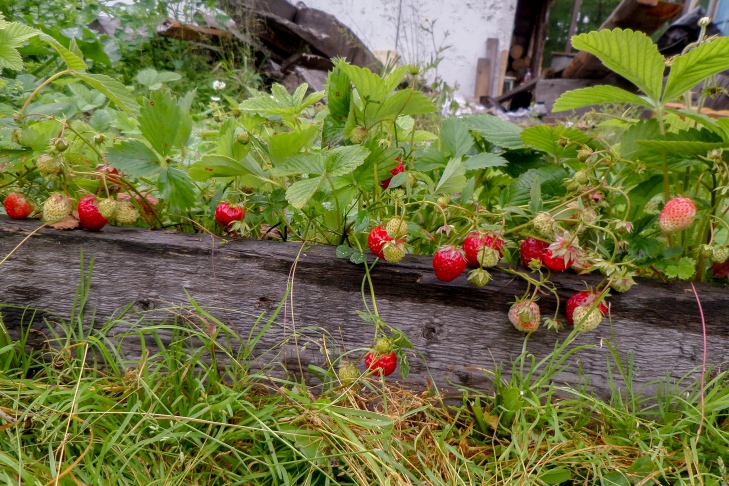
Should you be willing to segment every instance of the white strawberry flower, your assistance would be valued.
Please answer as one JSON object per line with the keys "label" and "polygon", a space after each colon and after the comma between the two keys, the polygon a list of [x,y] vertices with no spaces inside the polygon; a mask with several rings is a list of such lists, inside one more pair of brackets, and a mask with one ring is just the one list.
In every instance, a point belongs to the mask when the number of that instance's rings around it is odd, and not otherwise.
{"label": "white strawberry flower", "polygon": [[213,83],[213,89],[216,90],[216,91],[225,89],[226,85],[226,83],[222,81],[216,80]]}

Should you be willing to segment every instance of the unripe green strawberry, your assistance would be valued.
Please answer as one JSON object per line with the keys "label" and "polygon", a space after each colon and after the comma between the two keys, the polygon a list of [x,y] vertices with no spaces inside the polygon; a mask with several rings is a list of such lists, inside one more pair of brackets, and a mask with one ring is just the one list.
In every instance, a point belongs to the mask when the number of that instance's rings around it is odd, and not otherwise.
{"label": "unripe green strawberry", "polygon": [[445,196],[440,196],[437,200],[437,204],[440,208],[445,209],[448,205],[450,201],[450,197],[443,195]]}
{"label": "unripe green strawberry", "polygon": [[98,145],[99,145],[103,144],[106,140],[106,138],[104,134],[102,133],[97,133],[94,137],[94,143]]}
{"label": "unripe green strawberry", "polygon": [[250,134],[246,131],[241,131],[236,134],[236,142],[244,145],[250,142]]}
{"label": "unripe green strawberry", "polygon": [[482,268],[472,270],[469,275],[468,280],[475,284],[477,286],[481,287],[487,285],[491,279],[491,275],[487,271]]}
{"label": "unripe green strawberry", "polygon": [[53,140],[52,143],[55,148],[58,152],[63,152],[68,149],[68,145],[66,141],[62,138],[58,138]]}
{"label": "unripe green strawberry", "polygon": [[349,386],[356,382],[360,375],[359,371],[357,369],[353,364],[348,361],[344,361],[340,366],[338,372],[338,377],[343,386]]}
{"label": "unripe green strawberry", "polygon": [[548,237],[552,237],[554,232],[554,220],[550,214],[546,212],[542,212],[535,215],[532,223],[536,232],[543,236]]}
{"label": "unripe green strawberry", "polygon": [[54,194],[48,198],[44,204],[43,211],[43,216],[46,222],[52,224],[62,221],[70,215],[72,210],[71,199],[67,196],[59,194]]}
{"label": "unripe green strawberry", "polygon": [[722,247],[714,247],[712,250],[712,258],[715,263],[721,264],[725,262],[729,259],[729,247],[724,246]]}
{"label": "unripe green strawberry", "polygon": [[522,332],[532,332],[538,328],[541,318],[540,310],[536,302],[530,299],[526,299],[524,300],[519,300],[513,304],[509,311],[508,316],[510,322],[514,325],[516,329]]}
{"label": "unripe green strawberry", "polygon": [[130,201],[122,201],[117,203],[115,216],[117,224],[124,225],[130,225],[135,223],[139,217],[139,212]]}
{"label": "unripe green strawberry", "polygon": [[581,170],[577,172],[576,172],[573,178],[574,182],[581,186],[583,186],[589,183],[589,175],[587,171],[585,170]]}
{"label": "unripe green strawberry", "polygon": [[699,248],[699,255],[705,258],[713,258],[713,247],[710,245],[706,244],[702,244]]}
{"label": "unripe green strawberry", "polygon": [[579,306],[574,309],[573,316],[573,321],[576,328],[581,332],[585,332],[593,330],[599,326],[603,319],[603,315],[599,308],[590,309],[591,306]]}
{"label": "unripe green strawberry", "polygon": [[417,176],[412,172],[407,172],[407,185],[412,188],[416,186],[418,181]]}
{"label": "unripe green strawberry", "polygon": [[591,157],[593,153],[591,149],[589,147],[585,147],[578,151],[577,157],[581,162],[585,162],[586,161]]}
{"label": "unripe green strawberry", "polygon": [[111,220],[115,216],[117,208],[117,201],[111,198],[107,198],[102,200],[98,202],[97,207],[102,216],[107,220]]}
{"label": "unripe green strawberry", "polygon": [[478,253],[477,259],[480,265],[485,268],[490,268],[496,266],[500,259],[500,255],[498,250],[494,248],[483,246]]}
{"label": "unripe green strawberry", "polygon": [[48,154],[44,154],[39,156],[36,160],[36,166],[39,172],[42,176],[49,177],[56,176],[60,174],[62,169],[61,165],[58,159]]}
{"label": "unripe green strawberry", "polygon": [[367,134],[367,130],[362,126],[357,126],[352,129],[349,135],[350,140],[355,144],[359,144],[363,142]]}
{"label": "unripe green strawberry", "polygon": [[404,242],[396,240],[392,240],[387,242],[384,246],[382,251],[384,256],[385,260],[391,263],[398,263],[404,257],[406,252]]}
{"label": "unripe green strawberry", "polygon": [[401,239],[407,235],[408,228],[408,224],[403,218],[399,217],[394,217],[387,222],[386,229],[387,233],[391,238],[396,239]]}
{"label": "unripe green strawberry", "polygon": [[393,346],[392,341],[386,337],[382,337],[377,340],[373,349],[378,354],[387,354],[393,351]]}

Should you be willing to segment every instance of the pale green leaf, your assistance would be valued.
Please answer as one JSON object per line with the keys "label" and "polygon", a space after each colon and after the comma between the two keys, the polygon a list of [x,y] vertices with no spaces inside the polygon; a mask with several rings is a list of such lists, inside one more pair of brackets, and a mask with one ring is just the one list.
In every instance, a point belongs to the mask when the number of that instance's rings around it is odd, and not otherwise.
{"label": "pale green leaf", "polygon": [[139,114],[139,106],[136,100],[123,84],[108,76],[100,74],[95,74],[76,72],[71,73],[103,94],[118,107],[130,115],[135,115]]}
{"label": "pale green leaf", "polygon": [[189,168],[188,173],[193,180],[199,181],[203,181],[213,177],[232,177],[246,175],[250,175],[251,171],[245,166],[232,158],[220,155],[208,155],[203,157],[198,161],[192,164]]}
{"label": "pale green leaf", "polygon": [[535,169],[531,169],[522,174],[510,185],[508,189],[510,197],[509,205],[519,206],[527,203],[531,200],[532,187],[538,181],[541,186],[541,192],[543,196],[562,196],[566,191],[564,184],[564,180],[569,177],[568,173],[561,167],[551,166]]}
{"label": "pale green leaf", "polygon": [[389,93],[395,90],[410,70],[414,68],[414,66],[410,64],[399,67],[390,72],[385,79],[385,83]]}
{"label": "pale green leaf", "polygon": [[360,145],[354,145],[352,146],[339,147],[325,153],[326,160],[325,165],[326,170],[331,176],[336,177],[346,175],[364,163],[370,152],[364,147]]}
{"label": "pale green leaf", "polygon": [[38,33],[39,39],[46,43],[51,47],[58,52],[60,56],[70,70],[79,71],[84,71],[88,69],[88,67],[81,57],[80,57],[72,51],[62,45],[52,37],[43,33]]}
{"label": "pale green leaf", "polygon": [[0,28],[0,45],[16,48],[21,46],[29,39],[39,34],[39,31],[29,26],[13,22],[11,23],[6,23],[4,28]]}
{"label": "pale green leaf", "polygon": [[715,133],[724,139],[729,141],[729,119],[725,118],[717,119],[712,118],[706,115],[701,114],[689,109],[683,109],[677,110],[669,109],[668,112],[675,114],[683,118],[691,120],[701,125]]}
{"label": "pale green leaf", "polygon": [[131,140],[118,142],[107,149],[106,159],[110,164],[131,177],[147,177],[155,174],[160,168],[158,155],[140,140]]}
{"label": "pale green leaf", "polygon": [[195,205],[196,201],[196,197],[195,186],[187,173],[175,168],[169,167],[161,169],[159,174],[158,185],[160,191],[163,199],[167,202],[167,206],[172,210],[176,210],[183,211]]}
{"label": "pale green leaf", "polygon": [[335,60],[335,64],[342,72],[348,76],[350,80],[357,90],[359,95],[363,100],[378,101],[383,102],[390,92],[386,82],[379,76],[367,68],[363,68],[349,64],[345,60]]}
{"label": "pale green leaf", "polygon": [[666,82],[663,98],[663,102],[669,102],[682,96],[689,90],[697,85],[706,78],[719,73],[729,68],[729,37],[721,37],[708,43],[703,44],[683,55],[678,56],[673,59],[670,72]]}
{"label": "pale green leaf", "polygon": [[508,160],[507,160],[499,155],[492,153],[482,152],[470,158],[464,162],[464,164],[467,170],[474,170],[492,167],[500,167],[508,165]]}
{"label": "pale green leaf", "polygon": [[142,134],[152,146],[160,155],[165,156],[170,152],[175,145],[181,121],[181,110],[175,99],[167,92],[162,92],[152,91],[149,98],[145,98],[140,113],[139,120],[139,128]]}
{"label": "pale green leaf", "polygon": [[292,206],[297,209],[301,209],[306,203],[317,191],[324,180],[324,177],[315,177],[317,178],[300,180],[292,184],[286,191],[286,198],[289,203]]}
{"label": "pale green leaf", "polygon": [[0,69],[8,69],[16,71],[22,70],[24,66],[22,57],[16,49],[9,46],[0,44]]}
{"label": "pale green leaf", "polygon": [[436,187],[435,192],[439,194],[446,194],[448,195],[462,191],[465,187],[467,183],[467,178],[465,177],[466,169],[465,165],[462,162],[460,157],[456,158],[452,158],[448,163]]}
{"label": "pale green leaf", "polygon": [[665,64],[664,59],[651,39],[645,33],[626,29],[604,29],[581,34],[572,38],[572,45],[576,49],[588,52],[599,58],[605,66],[634,84],[654,100],[660,100],[662,89]]}
{"label": "pale green leaf", "polygon": [[552,110],[553,112],[557,112],[576,109],[588,106],[597,105],[608,103],[626,103],[650,108],[654,108],[652,104],[648,99],[614,86],[604,85],[573,90],[562,94],[556,101]]}
{"label": "pale green leaf", "polygon": [[404,115],[414,115],[430,113],[436,111],[436,107],[432,101],[420,92],[410,89],[406,89],[397,92],[388,98],[382,105],[370,104],[367,111],[368,115],[373,113],[373,116],[368,116],[368,123],[373,124],[383,120],[392,119]]}
{"label": "pale green leaf", "polygon": [[299,174],[321,174],[325,172],[325,159],[323,155],[318,153],[297,153],[288,158],[285,163],[273,169],[272,174],[278,177],[283,176],[287,176]]}
{"label": "pale green leaf", "polygon": [[442,123],[440,129],[441,151],[455,158],[461,157],[467,153],[473,145],[473,138],[468,129],[467,125],[461,120],[457,118],[447,118]]}
{"label": "pale green leaf", "polygon": [[311,125],[299,131],[291,132],[280,132],[272,134],[268,140],[268,144],[269,154],[274,163],[280,163],[285,162],[286,158],[297,152],[307,145],[318,132],[319,126],[315,125]]}
{"label": "pale green leaf", "polygon": [[481,114],[477,115],[469,115],[462,117],[470,130],[480,135],[483,139],[492,144],[507,149],[514,149],[525,148],[520,136],[522,129],[513,123],[503,120],[493,115],[487,114]]}
{"label": "pale green leaf", "polygon": [[177,81],[181,79],[181,75],[177,74],[177,73],[165,71],[159,72],[152,68],[150,68],[139,71],[136,77],[137,82],[147,87],[152,90],[159,90],[163,85],[165,83]]}
{"label": "pale green leaf", "polygon": [[709,151],[719,148],[725,148],[729,147],[729,143],[725,142],[710,142],[682,140],[640,140],[636,142],[643,148],[653,151],[674,155],[689,156],[695,156],[697,155],[706,156]]}
{"label": "pale green leaf", "polygon": [[[577,142],[585,144],[590,142],[591,138],[579,130],[561,125],[551,127],[547,125],[539,125],[525,129],[521,134],[521,137],[525,144],[559,158],[564,155],[566,148],[561,146],[560,142],[565,139],[571,142]],[[576,147],[572,146],[571,149],[576,151]]]}

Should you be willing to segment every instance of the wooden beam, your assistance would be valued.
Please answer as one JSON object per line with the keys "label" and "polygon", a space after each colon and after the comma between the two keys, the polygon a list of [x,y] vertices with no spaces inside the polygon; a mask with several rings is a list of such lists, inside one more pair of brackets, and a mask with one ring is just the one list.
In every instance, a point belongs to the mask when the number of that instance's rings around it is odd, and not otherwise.
{"label": "wooden beam", "polygon": [[579,16],[580,10],[582,4],[582,0],[574,0],[573,11],[571,21],[569,26],[565,51],[568,54],[572,52],[572,47],[571,38],[575,35],[577,26],[577,21]]}
{"label": "wooden beam", "polygon": [[475,90],[474,97],[479,98],[489,95],[489,79],[491,72],[491,60],[486,58],[479,58],[477,62],[477,68]]}
{"label": "wooden beam", "polygon": [[[356,313],[364,308],[361,294],[364,268],[337,257],[334,247],[244,239],[233,240],[223,245],[211,236],[108,226],[99,232],[40,230],[21,245],[1,266],[3,278],[0,294],[6,328],[17,338],[23,322],[27,324],[31,309],[39,309],[32,328],[48,332],[45,316],[57,332],[59,319],[69,316],[74,303],[73,290],[80,280],[79,256],[82,250],[86,264],[95,259],[84,326],[101,325],[123,306],[131,305],[131,315],[115,324],[106,336],[120,347],[123,357],[134,359],[141,355],[140,334],[145,323],[171,319],[170,306],[190,305],[188,295],[246,339],[262,313],[264,323],[287,295],[286,305],[251,354],[257,366],[288,370],[296,374],[299,366],[326,366],[318,347],[325,332],[334,357],[343,349],[367,348],[372,342],[373,328]],[[465,274],[448,284],[437,280],[433,273],[431,256],[406,256],[400,264],[378,263],[371,272],[381,319],[407,334],[416,350],[409,353],[411,374],[406,385],[425,389],[429,380],[448,392],[462,386],[486,389],[492,384],[483,369],[490,370],[500,364],[508,377],[512,360],[521,353],[525,338],[509,322],[506,315],[513,300],[527,289],[523,281],[495,269],[492,282],[481,289],[469,283]],[[580,335],[568,348],[580,345],[592,346],[568,358],[556,382],[576,385],[588,378],[590,386],[603,396],[610,396],[609,350],[604,341],[611,341],[623,357],[631,352],[635,370],[634,384],[637,388],[655,380],[700,372],[702,351],[702,325],[688,281],[664,285],[658,280],[640,279],[634,290],[610,296],[611,314],[597,330]],[[709,367],[729,360],[729,293],[724,285],[696,284],[706,317]],[[41,224],[36,221],[16,221],[0,215],[0,255],[7,255]],[[571,294],[602,281],[602,275],[581,276],[568,272],[551,276],[563,304]],[[556,342],[564,340],[568,333],[540,329],[529,337],[525,348],[539,360],[552,351]],[[556,299],[546,294],[539,302],[543,316],[554,314]],[[43,334],[31,333],[42,347]],[[613,365],[612,370],[618,386],[622,383]],[[148,341],[148,347],[154,355],[156,342]],[[164,344],[172,338],[169,334],[160,336]],[[564,321],[564,306],[558,318]],[[291,337],[296,332],[298,346]]]}
{"label": "wooden beam", "polygon": [[490,67],[488,83],[490,96],[497,96],[496,93],[497,71],[499,66],[498,60],[499,50],[498,52],[499,42],[498,38],[488,38],[486,44],[486,58],[490,60]]}

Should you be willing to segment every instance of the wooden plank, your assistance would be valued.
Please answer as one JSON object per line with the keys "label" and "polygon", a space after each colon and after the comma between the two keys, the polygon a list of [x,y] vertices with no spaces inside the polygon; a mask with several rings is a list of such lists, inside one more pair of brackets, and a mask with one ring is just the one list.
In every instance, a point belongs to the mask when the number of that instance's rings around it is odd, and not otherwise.
{"label": "wooden plank", "polygon": [[568,54],[572,52],[572,46],[571,39],[576,33],[577,22],[580,10],[582,4],[582,0],[574,0],[573,11],[571,20],[570,25],[568,30],[567,41],[565,51]]}
{"label": "wooden plank", "polygon": [[[295,283],[286,307],[253,352],[259,367],[287,363],[290,371],[297,369],[299,358],[303,366],[325,364],[318,346],[324,332],[329,333],[328,342],[348,350],[370,346],[373,329],[356,314],[363,309],[361,290],[364,268],[335,257],[335,247],[308,246],[302,250],[300,244],[241,239],[222,245],[207,235],[108,227],[99,232],[63,232],[45,229],[32,236],[1,266],[0,302],[16,308],[4,307],[5,325],[17,337],[26,306],[47,311],[36,316],[35,329],[46,329],[41,317],[48,317],[52,323],[69,314],[73,301],[73,290],[80,278],[79,256],[82,249],[85,261],[95,258],[85,323],[89,327],[92,308],[98,325],[128,303],[153,321],[171,317],[165,307],[189,303],[187,293],[243,336],[247,336],[261,312],[269,315],[286,295],[291,274]],[[371,271],[381,319],[408,334],[418,354],[411,353],[411,373],[407,386],[425,388],[429,379],[444,389],[453,391],[458,385],[487,389],[491,383],[483,370],[502,364],[507,375],[511,360],[521,353],[525,338],[507,321],[507,312],[515,297],[526,291],[524,281],[494,270],[492,283],[481,289],[469,283],[465,274],[450,283],[439,282],[433,274],[430,257],[410,255],[399,264],[380,263]],[[665,285],[656,280],[643,280],[629,293],[610,296],[611,316],[596,331],[580,335],[571,346],[587,344],[594,346],[569,358],[558,382],[579,383],[582,369],[593,388],[604,396],[610,394],[607,361],[611,352],[605,344],[613,332],[620,354],[633,353],[636,387],[670,374],[674,377],[697,371],[702,359],[702,329],[694,297],[687,282]],[[722,285],[700,284],[698,290],[706,317],[709,366],[729,361],[729,291]],[[40,224],[36,221],[14,221],[0,216],[0,255],[6,255]],[[135,316],[131,316],[108,332],[129,359],[139,357],[141,343],[135,335]],[[562,302],[573,293],[600,282],[603,277],[566,273],[552,276]],[[530,336],[526,347],[538,360],[568,335],[541,329]],[[546,295],[539,301],[544,316],[555,312],[555,298]],[[299,347],[291,343],[280,347],[296,330]]]}
{"label": "wooden plank", "polygon": [[[498,103],[502,103],[511,99],[516,95],[520,93],[529,91],[533,91],[535,87],[539,81],[539,79],[534,79],[517,87],[502,95],[495,99]],[[481,103],[485,105],[485,100],[482,100]]]}
{"label": "wooden plank", "polygon": [[[624,0],[620,3],[602,25],[600,29],[611,29],[615,28],[630,29],[644,32],[649,35],[658,30],[661,26],[681,12],[682,7],[680,4],[654,0]],[[605,76],[610,72],[599,59],[583,51],[577,54],[573,60],[562,73],[562,78],[600,78]]]}
{"label": "wooden plank", "polygon": [[474,96],[479,99],[483,96],[488,96],[489,92],[489,79],[491,68],[491,61],[486,58],[479,58],[477,62],[477,68],[475,90]]}
{"label": "wooden plank", "polygon": [[497,97],[503,93],[504,85],[504,79],[506,72],[508,68],[508,50],[502,50],[500,54],[498,71],[496,75],[497,78],[496,83],[497,83],[495,92]]}
{"label": "wooden plank", "polygon": [[496,87],[497,77],[496,72],[499,66],[498,60],[499,50],[498,52],[499,40],[496,38],[488,38],[486,42],[486,58],[490,60],[489,87],[489,94],[492,98],[496,96]]}

